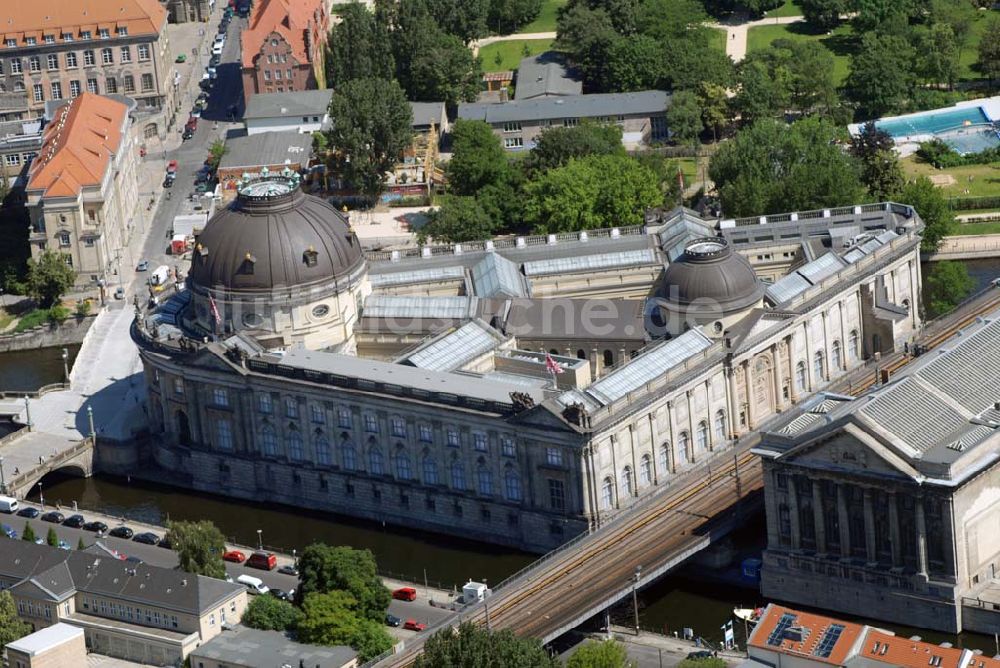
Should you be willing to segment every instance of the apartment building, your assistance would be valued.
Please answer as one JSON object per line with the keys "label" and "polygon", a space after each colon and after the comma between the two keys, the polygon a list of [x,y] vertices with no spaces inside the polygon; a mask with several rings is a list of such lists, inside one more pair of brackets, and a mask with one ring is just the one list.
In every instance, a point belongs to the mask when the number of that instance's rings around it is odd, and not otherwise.
{"label": "apartment building", "polygon": [[41,149],[29,169],[25,193],[31,221],[29,244],[33,258],[48,248],[63,253],[66,261],[78,273],[77,285],[105,285],[120,267],[121,251],[135,227],[139,196],[137,171],[138,153],[130,126],[129,107],[122,102],[101,96],[86,93],[58,109],[43,133]]}
{"label": "apartment building", "polygon": [[240,585],[152,565],[127,563],[117,558],[90,551],[68,551],[24,541],[5,540],[0,543],[0,589],[9,589],[15,601],[19,616],[36,630],[63,623],[83,629],[87,648],[93,652],[155,666],[179,665],[196,647],[220,634],[225,626],[238,623],[247,605],[247,591]]}
{"label": "apartment building", "polygon": [[85,92],[96,94],[123,94],[135,99],[140,110],[157,110],[169,105],[173,98],[174,89],[170,50],[166,31],[167,13],[156,0],[37,0],[33,2],[4,2],[4,20],[0,28],[0,91],[27,95],[28,116],[41,117],[46,101],[76,98]]}
{"label": "apartment building", "polygon": [[330,26],[328,9],[322,0],[258,0],[253,6],[248,28],[241,33],[241,58],[244,95],[247,104],[253,95],[261,93],[277,93],[324,88],[324,50]]}

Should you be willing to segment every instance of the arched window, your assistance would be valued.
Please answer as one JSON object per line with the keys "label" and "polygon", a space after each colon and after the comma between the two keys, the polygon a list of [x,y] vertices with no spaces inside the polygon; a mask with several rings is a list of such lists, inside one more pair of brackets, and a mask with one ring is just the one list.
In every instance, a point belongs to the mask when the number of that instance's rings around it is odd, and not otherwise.
{"label": "arched window", "polygon": [[462,490],[466,489],[466,483],[464,466],[460,460],[456,459],[451,463],[451,474],[452,488]]}
{"label": "arched window", "polygon": [[261,450],[264,455],[273,457],[277,455],[277,438],[276,433],[272,426],[268,425],[264,425],[261,430]]}
{"label": "arched window", "polygon": [[831,348],[831,362],[833,369],[838,370],[842,369],[842,364],[841,345],[839,341],[833,341]]}
{"label": "arched window", "polygon": [[436,461],[429,455],[424,457],[422,466],[423,468],[423,480],[424,484],[435,485],[438,483],[438,471]]}
{"label": "arched window", "polygon": [[407,480],[411,479],[411,470],[409,458],[405,451],[400,450],[396,452],[395,461],[395,465],[398,479]]}
{"label": "arched window", "polygon": [[356,457],[356,453],[354,445],[350,442],[345,440],[342,444],[341,451],[344,469],[350,471],[356,470],[357,466]]}
{"label": "arched window", "polygon": [[715,437],[716,442],[721,443],[726,440],[727,436],[726,421],[726,416],[724,410],[718,410],[715,415],[714,423]]}
{"label": "arched window", "polygon": [[813,361],[814,368],[813,369],[814,378],[817,383],[822,381],[824,378],[824,358],[823,351],[818,351],[814,354]]}
{"label": "arched window", "polygon": [[850,360],[853,361],[860,359],[859,338],[858,330],[853,330],[849,333],[848,344],[849,348],[848,351]]}
{"label": "arched window", "polygon": [[614,356],[612,351],[608,349],[603,351],[603,367],[609,367],[613,366],[614,362]]}
{"label": "arched window", "polygon": [[576,351],[576,355],[578,359],[587,359],[586,353],[583,349],[579,349]]}
{"label": "arched window", "polygon": [[648,486],[652,481],[652,463],[651,458],[647,453],[640,458],[640,486]]}
{"label": "arched window", "polygon": [[554,348],[553,348],[549,350],[549,354],[552,355],[558,355],[560,354],[558,350]]}
{"label": "arched window", "polygon": [[799,391],[805,391],[807,387],[807,374],[805,361],[799,361],[796,365],[796,386]]}
{"label": "arched window", "polygon": [[702,452],[708,449],[709,441],[709,431],[708,424],[704,421],[700,421],[697,426],[696,431],[696,443],[698,452]]}
{"label": "arched window", "polygon": [[614,484],[611,477],[606,477],[602,484],[602,507],[605,509],[611,509],[613,506]]}
{"label": "arched window", "polygon": [[660,470],[663,475],[670,471],[670,451],[671,445],[669,441],[663,443],[660,448],[658,461]]}
{"label": "arched window", "polygon": [[329,441],[322,434],[318,434],[314,440],[314,445],[316,452],[317,463],[323,466],[329,466],[331,463],[331,454]]}
{"label": "arched window", "polygon": [[288,447],[288,455],[291,460],[295,461],[299,461],[303,459],[303,440],[299,431],[293,428],[289,433],[287,441]]}
{"label": "arched window", "polygon": [[491,496],[493,493],[493,482],[492,473],[485,465],[480,465],[477,471],[477,481],[479,494],[485,496]]}
{"label": "arched window", "polygon": [[382,475],[385,473],[384,464],[384,458],[380,450],[376,448],[371,448],[369,455],[369,472],[374,475]]}
{"label": "arched window", "polygon": [[689,449],[690,438],[687,431],[683,431],[679,434],[678,443],[678,449],[677,454],[679,459],[682,464],[688,464],[690,460]]}
{"label": "arched window", "polygon": [[521,483],[520,478],[516,471],[511,468],[505,472],[504,478],[505,494],[507,499],[511,501],[520,502],[522,498]]}
{"label": "arched window", "polygon": [[634,489],[633,472],[630,466],[625,466],[622,472],[622,490],[623,496],[629,497],[634,496]]}

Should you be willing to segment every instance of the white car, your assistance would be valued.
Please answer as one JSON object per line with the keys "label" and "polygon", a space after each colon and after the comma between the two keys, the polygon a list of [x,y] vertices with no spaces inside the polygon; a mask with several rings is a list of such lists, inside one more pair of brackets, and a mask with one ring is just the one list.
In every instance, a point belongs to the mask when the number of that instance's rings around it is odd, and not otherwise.
{"label": "white car", "polygon": [[212,54],[221,56],[223,49],[223,45],[221,44],[217,44],[213,46],[212,50]]}
{"label": "white car", "polygon": [[216,79],[218,75],[217,68],[213,66],[209,66],[206,70],[206,72],[209,76],[212,79]]}

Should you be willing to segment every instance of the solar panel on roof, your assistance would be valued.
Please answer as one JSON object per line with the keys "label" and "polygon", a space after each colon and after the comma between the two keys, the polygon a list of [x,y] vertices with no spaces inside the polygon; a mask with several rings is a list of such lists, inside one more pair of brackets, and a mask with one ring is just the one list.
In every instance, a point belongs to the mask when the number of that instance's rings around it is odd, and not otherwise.
{"label": "solar panel on roof", "polygon": [[839,640],[846,627],[840,624],[831,624],[826,630],[815,650],[813,651],[813,655],[823,658],[829,658],[836,644]]}
{"label": "solar panel on roof", "polygon": [[771,646],[780,646],[784,638],[785,631],[795,623],[797,615],[790,613],[783,613],[776,625],[768,637],[767,644]]}
{"label": "solar panel on roof", "polygon": [[636,250],[609,253],[574,256],[527,262],[523,265],[524,273],[529,276],[610,268],[624,266],[634,266],[656,263],[655,250],[647,248]]}

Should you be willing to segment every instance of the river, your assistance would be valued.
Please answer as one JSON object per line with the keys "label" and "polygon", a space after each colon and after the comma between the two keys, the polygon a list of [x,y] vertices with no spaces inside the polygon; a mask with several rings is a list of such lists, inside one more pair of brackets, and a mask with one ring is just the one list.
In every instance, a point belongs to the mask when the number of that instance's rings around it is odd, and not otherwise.
{"label": "river", "polygon": [[[64,374],[62,355],[63,346],[46,348],[0,353],[0,392],[33,391],[47,384],[63,382]],[[69,356],[68,362],[70,371],[80,348],[80,343],[64,346]]]}

